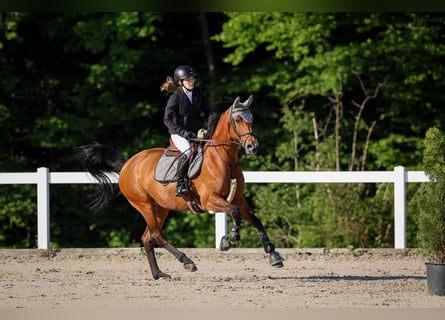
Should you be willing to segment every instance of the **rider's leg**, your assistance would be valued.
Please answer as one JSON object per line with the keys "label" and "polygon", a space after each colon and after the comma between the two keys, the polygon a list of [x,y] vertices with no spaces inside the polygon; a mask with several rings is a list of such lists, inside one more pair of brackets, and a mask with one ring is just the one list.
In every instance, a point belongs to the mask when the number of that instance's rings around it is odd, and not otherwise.
{"label": "rider's leg", "polygon": [[186,154],[183,154],[179,157],[177,167],[178,179],[177,183],[176,196],[180,197],[184,197],[188,195],[188,187],[187,183],[185,179],[189,168],[189,160]]}
{"label": "rider's leg", "polygon": [[172,140],[176,147],[180,150],[182,154],[178,159],[177,169],[178,177],[178,181],[177,185],[176,196],[185,197],[188,193],[188,187],[186,177],[188,171],[189,165],[189,158],[191,154],[191,147],[190,142],[186,139],[178,135],[171,135]]}

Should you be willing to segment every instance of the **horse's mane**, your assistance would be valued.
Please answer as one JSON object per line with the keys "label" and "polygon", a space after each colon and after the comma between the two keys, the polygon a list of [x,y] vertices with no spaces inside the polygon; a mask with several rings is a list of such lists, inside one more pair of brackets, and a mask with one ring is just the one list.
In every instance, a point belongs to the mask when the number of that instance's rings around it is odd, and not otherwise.
{"label": "horse's mane", "polygon": [[225,96],[224,97],[218,100],[212,105],[211,109],[212,113],[210,116],[209,121],[209,125],[212,124],[214,125],[214,130],[218,124],[220,119],[225,112],[230,109],[235,99]]}
{"label": "horse's mane", "polygon": [[231,97],[225,96],[221,98],[217,100],[216,100],[212,107],[212,111],[217,113],[220,114],[224,113],[225,111],[231,107],[235,99]]}

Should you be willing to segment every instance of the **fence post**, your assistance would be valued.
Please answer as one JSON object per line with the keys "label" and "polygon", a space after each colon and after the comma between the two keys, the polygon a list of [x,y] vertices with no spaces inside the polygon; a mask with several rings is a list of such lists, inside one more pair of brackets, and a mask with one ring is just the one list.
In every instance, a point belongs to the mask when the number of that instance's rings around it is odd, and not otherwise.
{"label": "fence post", "polygon": [[217,250],[220,246],[220,244],[221,238],[227,234],[227,213],[223,212],[217,212],[215,215],[215,247]]}
{"label": "fence post", "polygon": [[394,167],[394,248],[398,249],[402,249],[406,248],[406,176],[405,167],[401,166]]}
{"label": "fence post", "polygon": [[50,232],[49,219],[50,215],[49,192],[49,169],[44,167],[37,168],[37,227],[38,237],[37,241],[38,249],[49,249],[50,237]]}

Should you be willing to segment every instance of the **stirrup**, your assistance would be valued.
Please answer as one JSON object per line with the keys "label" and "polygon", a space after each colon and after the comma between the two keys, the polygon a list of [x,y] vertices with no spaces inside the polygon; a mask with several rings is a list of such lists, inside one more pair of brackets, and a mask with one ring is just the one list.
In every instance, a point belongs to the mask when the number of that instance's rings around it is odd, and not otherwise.
{"label": "stirrup", "polygon": [[188,189],[185,181],[181,182],[178,182],[178,184],[176,190],[176,196],[179,197],[186,197],[188,194]]}

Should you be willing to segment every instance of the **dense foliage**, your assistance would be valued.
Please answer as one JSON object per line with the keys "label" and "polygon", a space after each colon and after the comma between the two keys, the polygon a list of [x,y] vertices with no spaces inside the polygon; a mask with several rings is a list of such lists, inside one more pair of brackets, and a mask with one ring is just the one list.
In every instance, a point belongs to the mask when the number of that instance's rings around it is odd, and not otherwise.
{"label": "dense foliage", "polygon": [[[209,95],[215,105],[221,97],[254,95],[255,130],[261,142],[259,155],[241,158],[244,170],[393,170],[394,166],[403,165],[409,170],[422,170],[422,140],[427,128],[445,124],[444,94],[445,42],[444,14],[438,13],[303,13],[299,12],[183,13],[126,12],[118,13],[52,13],[2,12],[0,19],[0,171],[34,171],[43,165],[53,171],[77,171],[81,169],[72,152],[75,146],[95,141],[110,144],[128,156],[142,149],[166,145],[169,136],[161,121],[166,98],[158,88],[178,64],[188,63],[198,70],[198,83]],[[393,245],[393,195],[392,184],[354,185],[271,184],[247,186],[248,199],[278,246],[345,246],[384,247]],[[54,246],[71,247],[140,245],[139,238],[144,229],[143,219],[121,198],[96,216],[85,207],[93,186],[51,186],[51,239]],[[0,186],[0,247],[33,247],[35,238],[35,191],[33,186]],[[213,246],[213,216],[173,212],[164,231],[168,239],[177,246]],[[417,246],[415,212],[408,203],[408,245]],[[253,229],[243,224],[241,246],[258,246],[259,242]],[[416,191],[418,186],[411,184],[408,188],[408,200]]]}
{"label": "dense foliage", "polygon": [[434,182],[422,184],[416,199],[419,210],[419,215],[418,219],[419,225],[419,245],[425,257],[431,262],[445,264],[445,200],[444,196],[445,192],[445,136],[442,131],[435,127],[431,127],[426,133],[424,144],[423,162],[425,167],[425,173]]}

